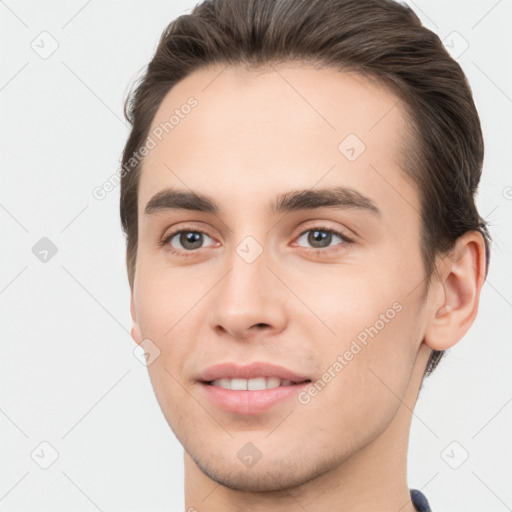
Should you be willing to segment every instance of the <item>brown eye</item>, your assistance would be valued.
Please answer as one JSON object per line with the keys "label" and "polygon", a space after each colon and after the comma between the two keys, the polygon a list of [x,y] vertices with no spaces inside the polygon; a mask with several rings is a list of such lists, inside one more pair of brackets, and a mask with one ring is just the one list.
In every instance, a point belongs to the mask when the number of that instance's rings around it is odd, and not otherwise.
{"label": "brown eye", "polygon": [[171,234],[164,240],[165,244],[171,245],[171,248],[177,251],[193,251],[202,248],[205,238],[212,239],[207,235],[200,231],[182,230]]}
{"label": "brown eye", "polygon": [[315,249],[322,249],[329,248],[331,243],[337,239],[340,241],[335,245],[350,243],[350,240],[341,233],[331,229],[315,228],[304,232],[297,240],[305,239],[306,243],[310,244],[310,248]]}

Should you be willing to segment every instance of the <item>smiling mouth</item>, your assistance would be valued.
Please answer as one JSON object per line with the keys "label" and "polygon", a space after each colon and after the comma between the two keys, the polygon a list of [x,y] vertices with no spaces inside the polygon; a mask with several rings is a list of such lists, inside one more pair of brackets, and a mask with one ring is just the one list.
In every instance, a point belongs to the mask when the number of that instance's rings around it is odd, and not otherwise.
{"label": "smiling mouth", "polygon": [[277,378],[279,377],[257,377],[249,379],[237,378],[225,378],[204,382],[206,384],[228,390],[237,391],[258,391],[270,389],[274,389],[279,387],[300,385],[312,381],[308,379],[298,382]]}

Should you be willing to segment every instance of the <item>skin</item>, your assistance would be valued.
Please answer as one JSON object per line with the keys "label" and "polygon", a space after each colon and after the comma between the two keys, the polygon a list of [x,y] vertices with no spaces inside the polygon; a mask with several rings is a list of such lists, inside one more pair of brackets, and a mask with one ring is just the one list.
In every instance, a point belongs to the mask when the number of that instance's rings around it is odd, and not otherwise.
{"label": "skin", "polygon": [[[406,459],[411,417],[431,349],[447,350],[462,338],[476,317],[484,270],[484,242],[476,231],[459,238],[454,254],[438,260],[438,273],[427,290],[420,251],[419,193],[400,167],[400,136],[407,128],[401,104],[393,94],[359,75],[302,65],[282,64],[257,71],[220,66],[199,70],[186,77],[167,94],[152,123],[153,130],[193,95],[199,103],[145,158],[141,174],[138,203],[139,239],[136,270],[131,300],[132,336],[137,344],[149,338],[161,352],[148,369],[156,397],[173,432],[184,447],[186,511],[297,511],[413,511],[406,476]],[[269,361],[318,380],[349,347],[354,339],[398,301],[403,308],[306,406],[292,398],[259,415],[247,416],[225,412],[209,402],[195,376],[215,363]],[[370,198],[382,212],[381,218],[359,209],[323,208],[273,215],[266,206],[278,193],[337,185],[349,186]],[[143,209],[152,196],[169,186],[210,196],[221,207],[218,214],[181,210],[162,210],[147,216]],[[176,255],[157,243],[178,229],[205,232],[201,249],[188,249],[177,236],[171,241],[175,249],[190,256]],[[335,235],[316,253],[308,234],[318,226],[341,231],[354,240],[351,245]],[[367,148],[355,161],[350,161],[337,149],[342,140],[354,132]],[[250,234],[264,251],[250,264],[236,253],[237,246]],[[262,459],[247,468],[236,455],[248,441],[257,447]]]}

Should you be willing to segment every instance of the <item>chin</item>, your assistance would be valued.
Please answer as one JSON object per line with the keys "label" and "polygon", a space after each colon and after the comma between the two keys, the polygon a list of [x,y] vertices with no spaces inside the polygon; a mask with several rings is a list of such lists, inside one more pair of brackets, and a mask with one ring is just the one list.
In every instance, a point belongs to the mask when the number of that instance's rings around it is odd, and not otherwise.
{"label": "chin", "polygon": [[301,478],[297,475],[290,474],[283,470],[276,471],[275,467],[261,468],[256,471],[254,468],[250,469],[241,469],[210,467],[205,467],[198,464],[198,467],[210,478],[217,483],[225,487],[233,490],[251,492],[267,492],[280,491],[301,485],[314,477],[308,478]]}
{"label": "chin", "polygon": [[191,456],[198,468],[213,481],[229,489],[248,492],[276,492],[300,486],[318,477],[330,469],[330,461],[325,461],[321,464],[307,468],[304,463],[307,458],[302,455],[299,461],[292,461],[281,458],[265,461],[261,460],[251,468],[244,468],[242,463],[237,459],[235,464],[231,464],[223,457],[221,461],[217,458],[204,459],[206,457],[198,458]]}

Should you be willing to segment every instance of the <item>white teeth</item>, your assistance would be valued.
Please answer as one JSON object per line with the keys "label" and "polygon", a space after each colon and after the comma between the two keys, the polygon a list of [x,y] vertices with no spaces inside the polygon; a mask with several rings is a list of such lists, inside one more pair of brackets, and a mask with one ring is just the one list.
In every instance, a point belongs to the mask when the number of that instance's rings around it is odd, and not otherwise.
{"label": "white teeth", "polygon": [[274,377],[270,377],[268,378],[267,379],[267,389],[271,389],[274,388],[279,387],[281,383],[281,379]]}
{"label": "white teeth", "polygon": [[218,386],[227,389],[231,389],[231,380],[226,378],[224,378],[217,381],[216,380]]}
{"label": "white teeth", "polygon": [[282,380],[276,377],[257,377],[259,378],[245,379],[235,378],[231,379],[225,378],[212,381],[212,385],[226,389],[239,391],[244,390],[257,390],[272,389],[281,386],[288,386],[294,384],[289,380]]}
{"label": "white teeth", "polygon": [[247,389],[250,390],[263,390],[267,388],[266,380],[265,376],[260,378],[256,378],[250,379],[247,382]]}
{"label": "white teeth", "polygon": [[234,390],[247,390],[247,382],[249,382],[245,379],[240,379],[236,378],[231,380],[231,389]]}

